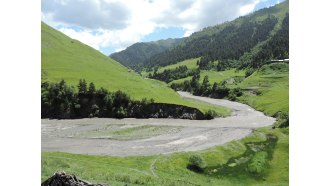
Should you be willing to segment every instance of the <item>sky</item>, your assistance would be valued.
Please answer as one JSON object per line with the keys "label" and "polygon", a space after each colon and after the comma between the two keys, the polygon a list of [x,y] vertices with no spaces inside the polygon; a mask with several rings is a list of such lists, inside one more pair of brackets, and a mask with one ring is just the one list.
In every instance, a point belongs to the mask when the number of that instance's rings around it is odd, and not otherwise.
{"label": "sky", "polygon": [[69,36],[82,42],[98,50],[106,55],[126,49],[129,46],[137,42],[145,42],[171,38],[178,38],[190,36],[193,32],[200,31],[203,27],[213,26],[236,18],[266,7],[272,6],[285,0],[41,0],[41,20],[47,24]]}

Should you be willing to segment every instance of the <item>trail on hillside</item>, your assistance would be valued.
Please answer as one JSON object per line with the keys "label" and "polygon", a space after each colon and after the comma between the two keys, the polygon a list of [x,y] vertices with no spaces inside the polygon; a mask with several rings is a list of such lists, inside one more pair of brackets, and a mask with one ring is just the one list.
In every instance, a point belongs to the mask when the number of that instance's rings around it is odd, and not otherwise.
{"label": "trail on hillside", "polygon": [[127,118],[123,119],[101,118],[90,118],[70,120],[56,120],[42,119],[41,125],[42,133],[42,151],[60,151],[72,153],[100,155],[123,156],[138,156],[164,154],[182,151],[194,151],[206,149],[215,146],[220,145],[233,140],[238,140],[251,134],[252,130],[257,128],[271,125],[275,122],[275,118],[269,117],[247,105],[231,101],[194,96],[185,92],[177,92],[183,97],[198,100],[232,109],[231,116],[224,118],[216,118],[212,120],[194,120],[172,119],[141,119]]}

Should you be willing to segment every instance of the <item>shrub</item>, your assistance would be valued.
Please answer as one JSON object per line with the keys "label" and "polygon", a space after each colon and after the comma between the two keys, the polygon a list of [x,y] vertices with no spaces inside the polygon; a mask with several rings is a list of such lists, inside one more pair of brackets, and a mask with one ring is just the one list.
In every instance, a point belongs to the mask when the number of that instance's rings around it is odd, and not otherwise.
{"label": "shrub", "polygon": [[205,119],[211,120],[209,119],[215,119],[213,118],[217,116],[217,115],[215,111],[213,110],[208,110],[205,114]]}
{"label": "shrub", "polygon": [[228,99],[232,101],[235,101],[236,99],[236,95],[232,92],[230,92],[229,96],[228,94]]}
{"label": "shrub", "polygon": [[245,73],[245,77],[248,77],[254,73],[254,69],[250,68],[248,69],[247,69]]}
{"label": "shrub", "polygon": [[188,168],[194,171],[199,172],[203,172],[203,170],[206,166],[207,165],[205,161],[202,156],[201,156],[198,154],[194,154],[189,157],[189,161]]}
{"label": "shrub", "polygon": [[267,167],[268,160],[267,162],[268,155],[267,152],[263,151],[260,151],[255,154],[249,163],[247,167],[247,171],[252,174],[256,176],[259,176],[263,174]]}

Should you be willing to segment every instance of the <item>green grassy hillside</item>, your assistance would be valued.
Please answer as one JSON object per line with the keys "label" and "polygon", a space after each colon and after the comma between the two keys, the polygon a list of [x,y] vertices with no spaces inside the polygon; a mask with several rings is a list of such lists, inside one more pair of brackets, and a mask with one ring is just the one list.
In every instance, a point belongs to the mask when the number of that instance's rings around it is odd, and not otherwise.
{"label": "green grassy hillside", "polygon": [[[264,112],[268,115],[273,115],[279,112],[289,112],[289,65],[285,63],[273,63],[275,64],[265,65],[258,71],[257,71],[240,83],[238,86],[239,87],[245,90],[245,92],[243,96],[239,98],[240,101],[248,104],[255,108]],[[259,91],[260,95],[251,94],[251,92],[256,92],[254,91]]]}
{"label": "green grassy hillside", "polygon": [[42,47],[41,52],[42,62],[41,66],[42,74],[42,81],[57,82],[63,79],[69,84],[76,87],[78,83],[79,79],[85,79],[88,83],[93,82],[97,88],[103,87],[111,91],[121,90],[128,94],[135,99],[149,98],[149,99],[153,98],[156,102],[177,104],[189,106],[197,108],[204,112],[209,109],[215,110],[220,115],[228,115],[230,111],[228,109],[216,107],[209,104],[202,104],[182,98],[174,91],[172,89],[168,88],[166,84],[157,80],[145,79],[134,72],[129,70],[119,63],[90,47],[59,32],[44,23],[41,23],[41,45]]}
{"label": "green grassy hillside", "polygon": [[201,58],[193,58],[195,59],[191,59],[185,60],[181,62],[171,65],[166,66],[164,67],[160,67],[158,71],[159,73],[164,71],[165,70],[174,69],[180,66],[187,66],[188,69],[194,69],[198,68],[197,63],[197,61]]}

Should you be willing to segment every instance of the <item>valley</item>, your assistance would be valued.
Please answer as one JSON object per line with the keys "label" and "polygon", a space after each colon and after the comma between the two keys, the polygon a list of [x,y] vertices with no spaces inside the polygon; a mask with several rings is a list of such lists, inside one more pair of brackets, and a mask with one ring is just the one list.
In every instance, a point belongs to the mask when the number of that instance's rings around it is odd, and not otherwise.
{"label": "valley", "polygon": [[[45,180],[56,172],[61,171],[78,175],[82,179],[97,183],[106,183],[112,186],[133,185],[247,185],[289,185],[289,45],[288,41],[289,25],[289,2],[285,1],[274,6],[266,8],[221,24],[204,28],[188,37],[147,42],[136,43],[122,51],[107,56],[85,44],[71,38],[41,22],[41,56],[42,110],[41,129],[41,181]],[[60,110],[65,114],[48,114]],[[167,114],[180,110],[180,115]],[[197,113],[204,117],[189,117]],[[86,81],[85,85],[79,82]]]}

